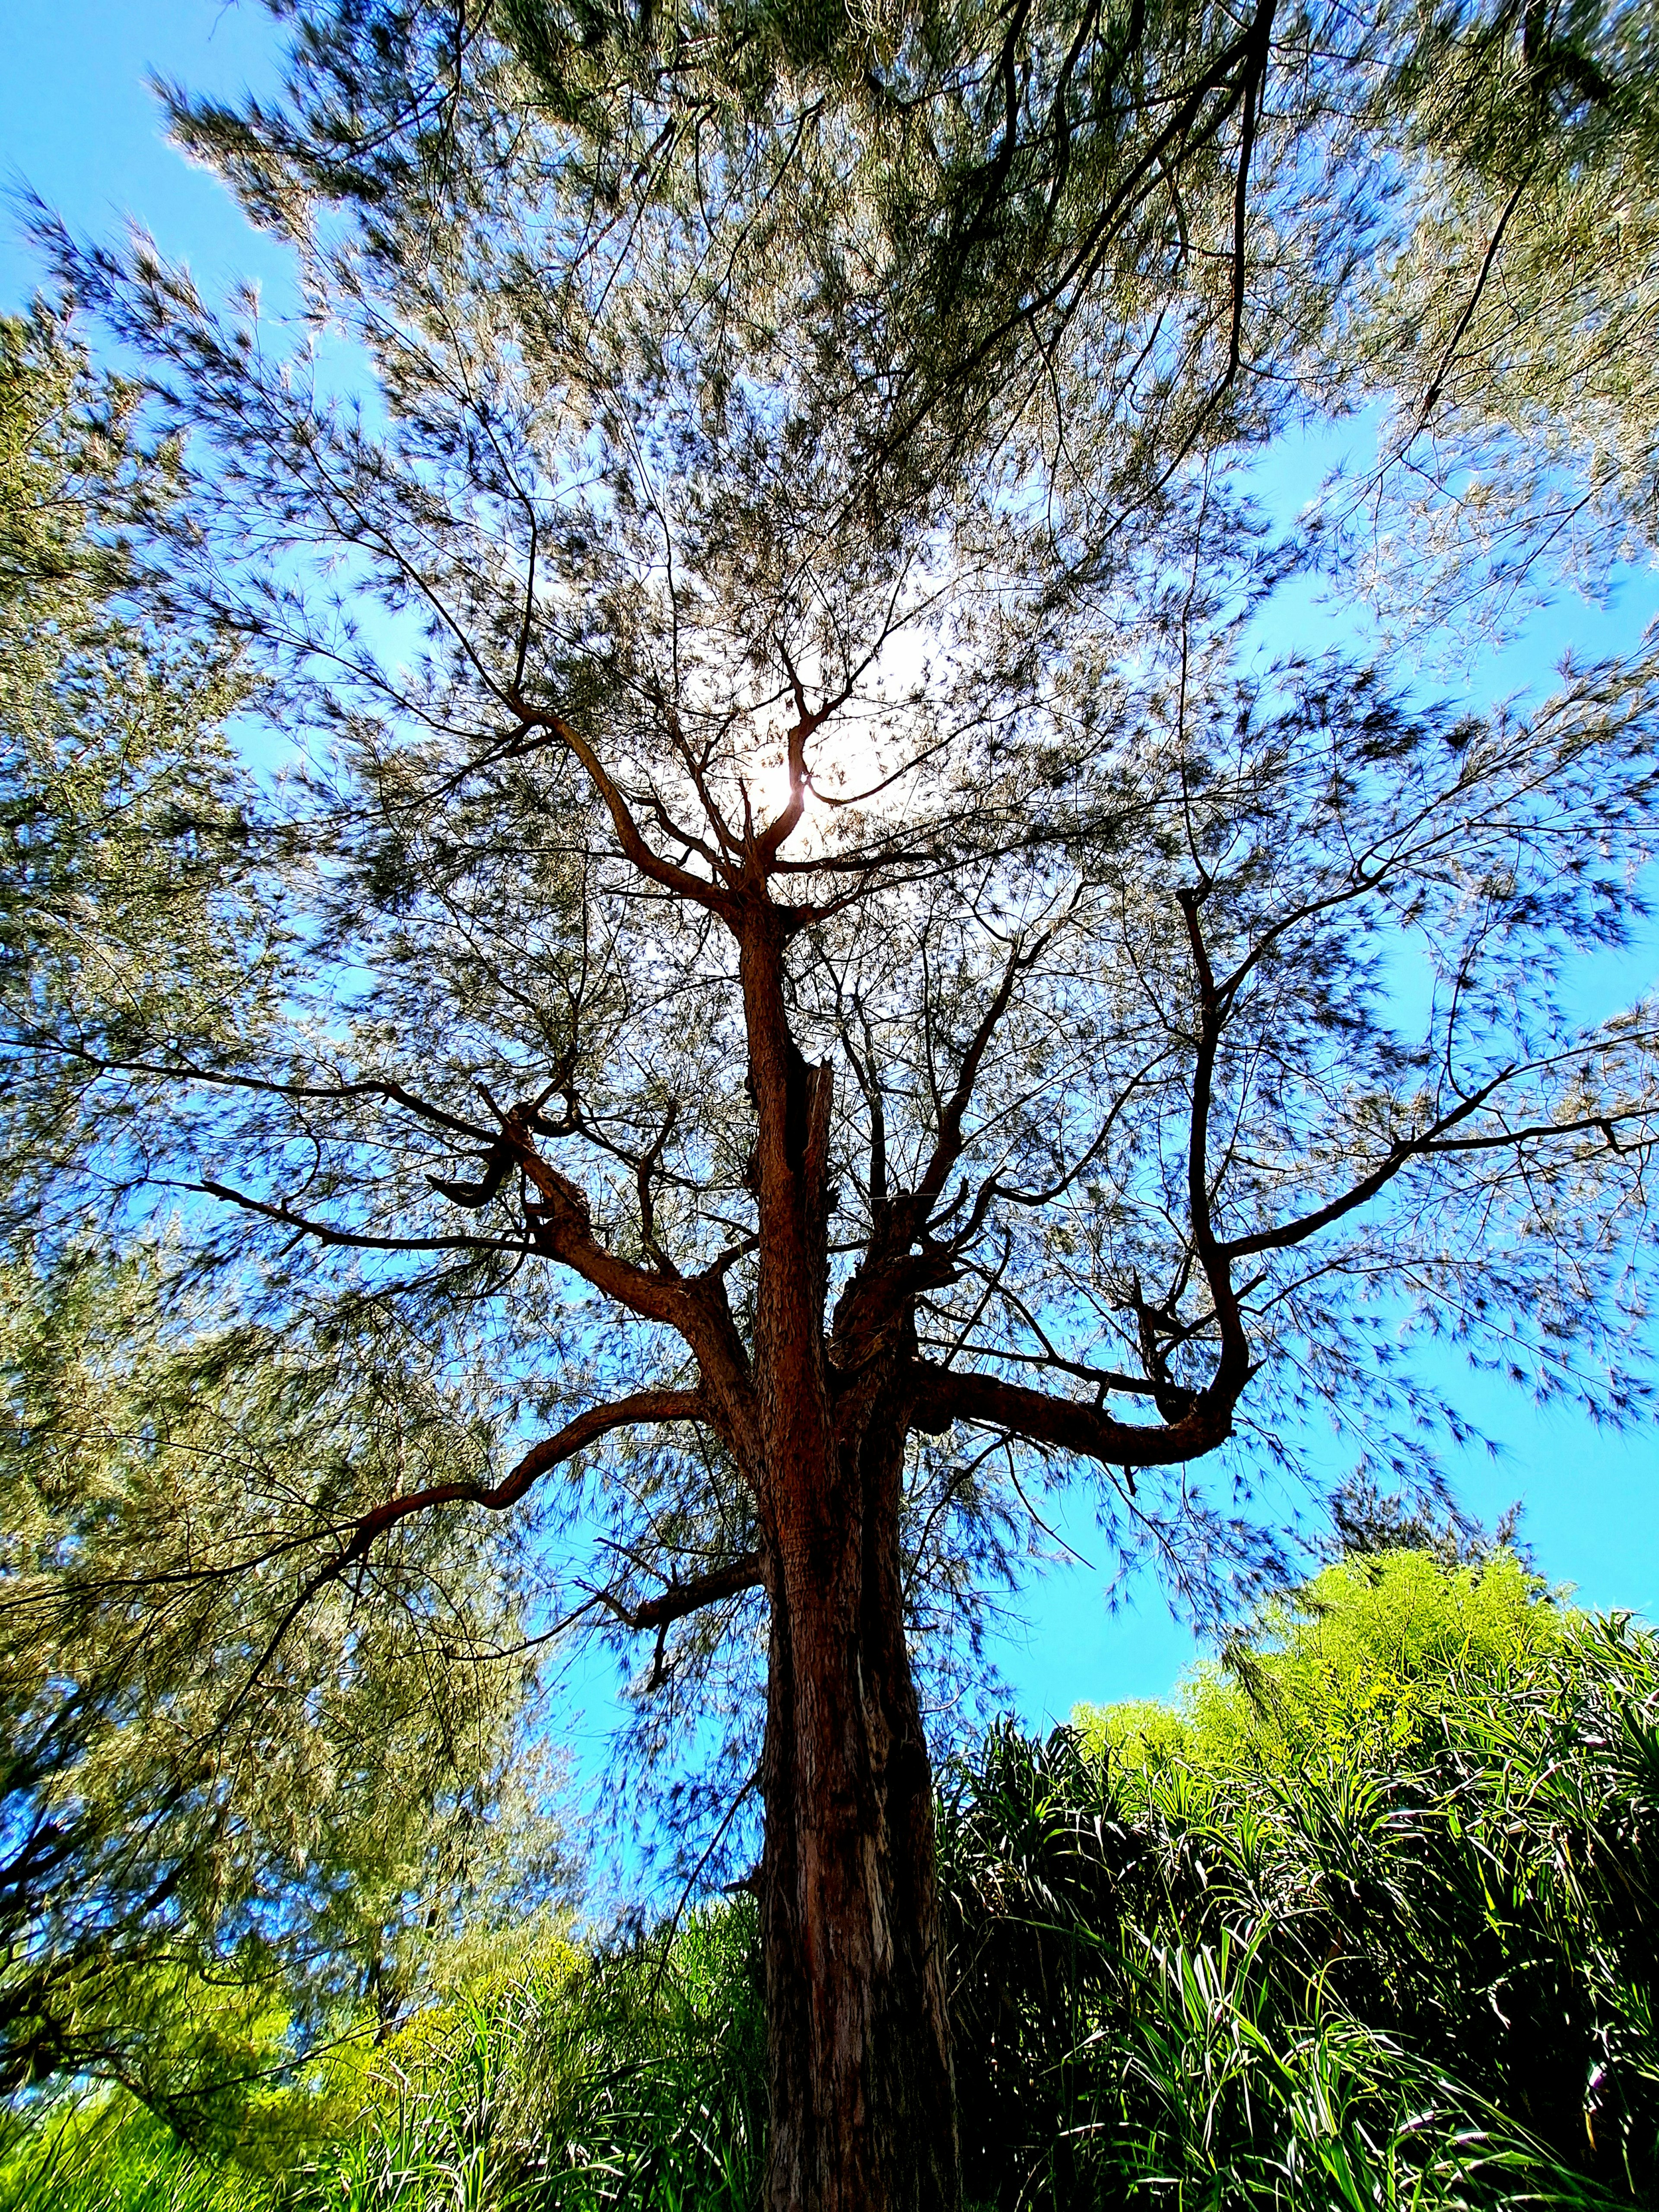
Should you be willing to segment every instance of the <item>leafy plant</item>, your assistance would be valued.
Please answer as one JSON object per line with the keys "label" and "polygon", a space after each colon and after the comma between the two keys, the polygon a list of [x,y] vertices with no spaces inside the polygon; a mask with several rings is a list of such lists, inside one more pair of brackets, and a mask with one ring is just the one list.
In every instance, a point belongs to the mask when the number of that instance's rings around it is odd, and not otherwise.
{"label": "leafy plant", "polygon": [[765,2140],[764,2052],[753,1909],[745,1903],[695,1915],[686,1927],[586,1960],[561,1946],[526,1971],[421,2015],[375,2055],[362,2125],[293,2183],[291,2202],[308,2212],[413,2212],[442,2205],[483,2212],[674,2212],[694,2206],[720,2212],[756,2203]]}
{"label": "leafy plant", "polygon": [[941,1826],[955,1942],[957,2055],[969,2167],[986,2197],[1109,2203],[1134,2191],[1188,2205],[1644,2202],[1659,2178],[1659,2054],[1649,1997],[1659,1944],[1658,1651],[1624,1619],[1591,1620],[1565,1610],[1506,1557],[1468,1571],[1417,1553],[1332,1571],[1267,1614],[1231,1669],[1202,1672],[1176,1708],[1089,1712],[1041,1745],[1004,1728],[957,1776]]}

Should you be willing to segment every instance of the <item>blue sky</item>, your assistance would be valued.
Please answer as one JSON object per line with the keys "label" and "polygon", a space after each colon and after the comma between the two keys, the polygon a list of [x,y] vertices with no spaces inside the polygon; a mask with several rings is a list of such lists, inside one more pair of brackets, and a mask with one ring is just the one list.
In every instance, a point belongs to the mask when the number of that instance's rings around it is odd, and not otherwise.
{"label": "blue sky", "polygon": [[[0,7],[0,178],[35,190],[82,232],[107,235],[131,215],[212,289],[237,276],[255,277],[277,313],[289,295],[281,256],[248,229],[223,190],[167,147],[145,80],[151,70],[225,95],[272,79],[273,31],[263,9],[218,0],[12,0]],[[1519,1498],[1540,1568],[1553,1579],[1575,1583],[1583,1602],[1659,1617],[1659,1443],[1651,1427],[1619,1437],[1602,1435],[1569,1409],[1539,1410],[1509,1387],[1448,1368],[1442,1374],[1473,1419],[1502,1441],[1498,1459],[1471,1455],[1453,1470],[1466,1504],[1487,1520]],[[1115,1614],[1103,1601],[1111,1567],[1085,1516],[1073,1516],[1060,1530],[1088,1564],[1066,1563],[1031,1599],[1028,1634],[1009,1639],[1001,1661],[1028,1723],[1064,1716],[1077,1699],[1164,1693],[1195,1651],[1190,1632],[1170,1619],[1154,1587],[1138,1584]],[[1652,574],[1629,577],[1609,609],[1568,599],[1547,610],[1499,659],[1483,662],[1470,681],[1476,697],[1541,690],[1560,653],[1629,649],[1659,605]],[[40,275],[15,206],[0,227],[0,311],[21,306]],[[1285,456],[1279,489],[1288,501],[1302,496],[1308,456]],[[1626,994],[1642,988],[1653,963],[1634,962],[1612,980]],[[603,1727],[605,1697],[590,1681],[586,1735]]]}

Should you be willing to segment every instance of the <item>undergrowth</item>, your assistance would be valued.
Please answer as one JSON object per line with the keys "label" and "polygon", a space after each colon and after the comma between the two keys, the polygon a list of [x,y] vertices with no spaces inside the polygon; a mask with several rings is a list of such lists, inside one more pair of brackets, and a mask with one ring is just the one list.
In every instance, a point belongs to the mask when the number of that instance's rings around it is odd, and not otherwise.
{"label": "undergrowth", "polygon": [[[1659,1930],[1659,1660],[1649,1635],[1568,1613],[1501,1562],[1487,1590],[1439,1565],[1443,1635],[1424,1642],[1420,1613],[1435,1590],[1419,1559],[1343,1569],[1259,1629],[1236,1665],[1200,1675],[1176,1708],[1116,1709],[1036,1741],[1004,1725],[945,1778],[939,1814],[965,2172],[972,2200],[1002,2212],[1091,2212],[1129,2204],[1183,2212],[1651,2205],[1659,2185],[1659,2037],[1653,2014]],[[21,2112],[0,2163],[0,2212],[734,2212],[758,2204],[764,2149],[764,2033],[753,1902],[743,1896],[693,1916],[676,1932],[584,1959],[565,1946],[416,2016],[382,2045],[347,2045],[291,2087],[317,2118],[313,2142],[273,2172],[197,2160],[119,2094]]]}

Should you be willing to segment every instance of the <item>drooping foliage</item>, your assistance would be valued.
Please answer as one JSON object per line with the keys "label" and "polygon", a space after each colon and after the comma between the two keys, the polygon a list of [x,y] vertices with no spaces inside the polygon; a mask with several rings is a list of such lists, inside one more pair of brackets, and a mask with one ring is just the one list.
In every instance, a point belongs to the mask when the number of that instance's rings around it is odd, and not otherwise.
{"label": "drooping foliage", "polygon": [[[247,695],[234,651],[200,629],[162,619],[133,548],[137,533],[172,509],[180,489],[177,453],[141,431],[137,386],[96,372],[67,321],[40,305],[29,319],[0,321],[0,989],[11,1070],[35,1066],[36,1081],[9,1085],[3,1135],[6,1203],[14,1218],[32,1215],[65,1158],[74,1158],[76,1079],[60,1049],[167,1036],[185,1052],[224,1016],[258,1031],[268,919],[256,912],[240,866],[247,783],[226,735],[226,723]],[[96,1179],[106,1187],[143,1167],[121,1155],[118,1104],[112,1100]],[[48,1073],[30,1049],[49,1039],[58,1049]]]}
{"label": "drooping foliage", "polygon": [[[1049,465],[1116,530],[1169,483],[1177,459],[1271,435],[1293,390],[1318,408],[1395,398],[1385,468],[1370,487],[1449,571],[1449,526],[1465,557],[1510,586],[1540,556],[1643,538],[1651,504],[1646,231],[1655,110],[1650,17],[1642,6],[1373,4],[1361,10],[1082,1],[839,8],[733,0],[635,8],[619,0],[503,0],[459,13],[440,4],[301,9],[287,111],[237,112],[172,94],[176,123],[278,227],[304,228],[307,198],[370,208],[377,252],[412,258],[443,208],[482,200],[514,135],[477,130],[480,115],[532,112],[554,127],[558,161],[609,228],[654,196],[713,197],[778,143],[756,261],[816,304],[855,299],[839,399],[876,472],[900,459],[933,476],[1021,405],[1047,412]],[[1413,582],[1396,537],[1372,568],[1384,592]],[[1108,445],[1075,436],[1087,392],[1113,424]]]}
{"label": "drooping foliage", "polygon": [[460,1406],[366,1330],[353,1350],[357,1388],[342,1395],[331,1362],[202,1313],[158,1310],[159,1268],[137,1258],[114,1270],[78,1254],[44,1278],[22,1261],[8,1267],[0,1308],[5,1530],[0,1563],[0,1692],[5,1712],[0,2050],[8,2088],[57,2076],[106,2075],[126,2083],[191,2142],[236,2131],[251,2079],[291,2061],[344,2004],[392,2022],[419,1996],[422,1966],[436,1950],[535,1912],[569,1877],[551,1814],[554,1776],[526,1736],[524,1664],[491,1657],[514,1638],[513,1562],[488,1525],[437,1518],[361,1576],[339,1578],[291,1623],[284,1501],[300,1484],[351,1500],[360,1482],[463,1467],[486,1447]]}
{"label": "drooping foliage", "polygon": [[[247,781],[222,732],[245,691],[230,653],[149,612],[127,532],[177,491],[173,458],[136,436],[131,388],[96,374],[64,325],[45,313],[0,328],[0,724],[5,728],[0,994],[13,1053],[46,1034],[60,1048],[51,1073],[8,1093],[0,1132],[0,2086],[14,2094],[58,2078],[114,2077],[198,2143],[236,2139],[264,2076],[290,2063],[342,2005],[369,2002],[395,2022],[439,1948],[538,1907],[568,1876],[550,1809],[552,1772],[528,1741],[525,1662],[491,1655],[519,1640],[515,1553],[500,1528],[441,1517],[362,1574],[323,1573],[301,1619],[288,1573],[294,1497],[349,1531],[363,1498],[426,1471],[453,1477],[490,1448],[463,1383],[361,1311],[349,1343],[269,1330],[237,1316],[234,1285],[192,1289],[179,1279],[183,1219],[123,1252],[83,1228],[96,1205],[54,1182],[75,1118],[76,1054],[142,1033],[188,1055],[210,1023],[260,1024],[260,925],[240,885]],[[114,1103],[93,1173],[106,1188],[143,1172]]]}
{"label": "drooping foliage", "polygon": [[1432,609],[1462,638],[1507,632],[1562,578],[1592,595],[1606,592],[1623,562],[1650,557],[1659,525],[1659,388],[1654,379],[1656,178],[1659,144],[1652,15],[1645,8],[1528,7],[1460,22],[1451,11],[1424,10],[1419,46],[1389,87],[1413,149],[1409,231],[1379,258],[1359,310],[1359,353],[1388,410],[1376,465],[1334,490],[1329,519],[1368,542],[1363,559],[1373,590],[1396,611]]}

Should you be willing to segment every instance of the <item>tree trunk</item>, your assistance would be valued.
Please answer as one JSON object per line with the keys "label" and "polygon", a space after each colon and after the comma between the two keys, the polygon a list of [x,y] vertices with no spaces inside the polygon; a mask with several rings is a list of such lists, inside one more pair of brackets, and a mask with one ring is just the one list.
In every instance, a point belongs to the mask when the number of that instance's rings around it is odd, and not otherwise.
{"label": "tree trunk", "polygon": [[900,1379],[912,1339],[901,1316],[830,1353],[824,1337],[832,1085],[829,1066],[808,1066],[791,1038],[781,981],[785,922],[769,904],[754,906],[740,943],[757,1138],[751,1168],[760,1226],[754,1339],[762,1462],[752,1474],[771,1610],[761,1900],[769,2020],[771,2212],[957,2212],[960,2182],[934,1852],[931,1773],[904,1636],[899,1524],[908,1407]]}
{"label": "tree trunk", "polygon": [[761,1881],[771,2100],[769,2212],[957,2212],[960,2179],[936,1874],[931,1773],[903,1632],[898,1516],[904,1423],[876,1415],[829,1484],[775,1474],[770,1668],[763,1779],[766,1830]]}

